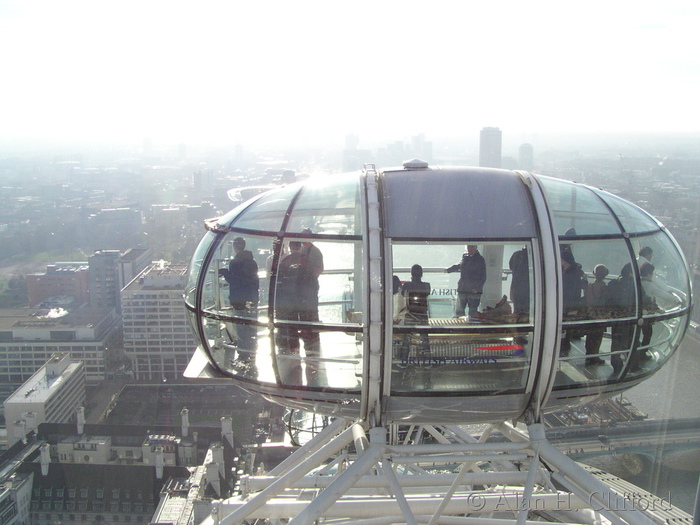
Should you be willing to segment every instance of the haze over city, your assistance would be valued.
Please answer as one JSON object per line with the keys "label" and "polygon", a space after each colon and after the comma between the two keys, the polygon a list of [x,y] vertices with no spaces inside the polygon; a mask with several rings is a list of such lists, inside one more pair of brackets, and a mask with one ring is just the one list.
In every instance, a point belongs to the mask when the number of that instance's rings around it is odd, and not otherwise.
{"label": "haze over city", "polygon": [[[0,351],[0,522],[8,525],[101,522],[198,524],[211,515],[213,501],[240,496],[241,477],[267,474],[302,441],[316,416],[284,408],[239,385],[293,386],[295,403],[307,394],[369,391],[371,336],[365,290],[372,268],[355,262],[359,254],[384,266],[385,276],[413,280],[413,262],[424,264],[434,310],[421,332],[401,359],[392,354],[414,325],[398,323],[397,284],[381,283],[386,318],[382,353],[388,397],[413,401],[424,388],[451,401],[462,387],[464,414],[488,411],[474,392],[496,405],[515,390],[508,377],[530,386],[546,379],[573,400],[570,387],[610,388],[629,378],[649,379],[627,390],[609,390],[588,406],[571,404],[542,418],[553,444],[572,459],[631,482],[691,512],[700,465],[698,391],[700,310],[691,308],[690,283],[681,281],[682,305],[651,313],[640,297],[636,317],[566,318],[554,325],[539,312],[566,248],[585,274],[576,287],[582,300],[605,262],[611,284],[625,268],[616,257],[620,251],[631,269],[641,239],[656,240],[656,276],[685,276],[684,254],[696,293],[700,286],[700,121],[696,99],[700,91],[699,4],[693,0],[593,2],[324,1],[270,2],[183,1],[0,0]],[[517,180],[530,197],[538,184],[567,188],[579,181],[580,196],[603,190],[642,207],[664,224],[644,220],[632,239],[604,208],[604,233],[560,232],[551,266],[524,264],[538,298],[489,326],[479,320],[509,298],[515,309],[510,251],[544,254],[541,232],[488,239],[479,248],[496,261],[489,268],[494,299],[470,320],[452,315],[460,281],[446,268],[473,239],[455,213],[479,201],[494,218],[478,236],[513,217],[518,203],[490,187],[465,206],[467,190],[445,185],[441,231],[452,223],[460,235],[428,240],[380,239],[389,256],[371,258],[372,242],[359,238],[366,204],[325,206],[339,195],[355,196],[344,180],[363,181],[384,176],[407,160],[438,177],[444,166],[481,166],[462,170],[471,187],[486,174]],[[277,311],[285,249],[304,234],[312,237],[323,257],[315,300],[322,297],[323,374],[315,375],[311,343],[303,342],[304,374],[279,375],[290,321]],[[301,187],[281,226],[263,228],[256,218],[205,236],[203,225],[271,187],[282,203]],[[228,274],[242,244],[256,263],[256,298],[242,314],[234,305]],[[200,349],[214,347],[230,380],[193,379]],[[497,346],[476,351],[514,350],[514,373],[500,371],[469,346],[476,335]],[[387,185],[380,189],[382,218],[393,199],[419,222],[433,213]],[[298,210],[317,185],[319,229],[292,231]],[[550,208],[586,228],[590,200],[562,199]],[[655,323],[648,355],[639,336],[614,351],[620,325],[639,331]],[[216,310],[195,299],[194,282],[221,300]],[[598,359],[591,363],[588,344],[598,333]],[[519,460],[508,470],[519,475],[535,471]],[[257,327],[251,352],[244,327]],[[431,352],[416,356],[416,340]],[[615,358],[628,353],[624,372]],[[442,195],[434,184],[421,194]],[[540,368],[545,354],[556,366]],[[564,356],[562,338],[574,351]],[[207,246],[212,235],[227,237]]]}

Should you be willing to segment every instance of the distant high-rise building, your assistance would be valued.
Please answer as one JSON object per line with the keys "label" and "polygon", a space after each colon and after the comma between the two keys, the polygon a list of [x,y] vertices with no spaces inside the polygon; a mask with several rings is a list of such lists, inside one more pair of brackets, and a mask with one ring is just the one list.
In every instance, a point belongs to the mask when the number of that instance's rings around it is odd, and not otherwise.
{"label": "distant high-rise building", "polygon": [[480,142],[479,165],[482,167],[500,168],[502,160],[502,133],[500,129],[496,127],[484,127],[480,133]]}
{"label": "distant high-rise building", "polygon": [[131,248],[122,254],[118,261],[119,275],[119,291],[147,267],[151,263],[152,255],[151,250],[147,248]]}
{"label": "distant high-rise building", "polygon": [[524,143],[519,147],[518,168],[529,171],[533,170],[534,166],[534,152],[532,144],[528,143]]}
{"label": "distant high-rise building", "polygon": [[121,254],[119,250],[99,250],[89,257],[88,261],[89,267],[89,281],[90,305],[94,308],[113,308],[120,312],[119,297],[120,286],[119,273],[119,261]]}
{"label": "distant high-rise building", "polygon": [[180,379],[197,344],[191,332],[182,295],[186,284],[187,274],[187,265],[181,264],[177,265],[161,262],[147,267],[121,291],[122,314],[124,330],[124,347],[126,355],[130,358],[135,378],[146,380]]}
{"label": "distant high-rise building", "polygon": [[431,141],[425,141],[425,135],[421,133],[421,134],[411,137],[411,148],[410,155],[414,157],[428,162],[432,162],[433,145]]}
{"label": "distant high-rise building", "polygon": [[359,136],[355,134],[347,134],[345,142],[345,148],[342,153],[342,171],[345,172],[360,170],[364,167],[365,164],[373,162],[373,158],[369,150],[359,149]]}
{"label": "distant high-rise building", "polygon": [[146,248],[131,248],[122,253],[118,250],[99,250],[88,258],[89,276],[89,286],[90,306],[97,308],[114,308],[121,313],[120,290],[145,268],[151,263],[151,250]]}
{"label": "distant high-rise building", "polygon": [[396,141],[383,148],[379,148],[377,152],[377,164],[382,167],[397,166],[401,166],[404,161],[409,159],[410,155],[403,141]]}

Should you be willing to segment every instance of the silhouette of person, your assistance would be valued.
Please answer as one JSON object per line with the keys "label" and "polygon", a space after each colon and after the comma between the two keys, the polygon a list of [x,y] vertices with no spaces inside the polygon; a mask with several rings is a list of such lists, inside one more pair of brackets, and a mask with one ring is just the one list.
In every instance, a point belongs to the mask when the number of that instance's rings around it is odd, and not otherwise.
{"label": "silhouette of person", "polygon": [[399,315],[405,307],[406,302],[405,299],[401,293],[402,285],[401,281],[397,275],[393,275],[392,282],[393,315],[394,321],[396,322],[400,319]]}
{"label": "silhouette of person", "polygon": [[[609,304],[608,289],[605,279],[610,272],[604,264],[599,264],[595,266],[593,273],[595,278],[594,282],[588,284],[585,293],[585,300],[589,317],[593,319],[598,319],[607,318],[607,314],[606,309]],[[599,364],[605,363],[598,355],[605,330],[605,326],[597,326],[588,330],[585,342],[586,356],[596,356],[586,358],[586,365]]]}
{"label": "silhouette of person", "polygon": [[[409,325],[427,325],[429,317],[428,298],[431,292],[431,287],[429,283],[422,281],[423,271],[422,265],[414,264],[411,269],[411,280],[403,284],[401,288],[401,294],[405,300],[405,305],[398,315],[400,324]],[[404,335],[399,351],[400,367],[405,367],[408,360],[410,349],[410,342],[411,334],[408,333]],[[427,333],[419,333],[420,340],[419,355],[423,358],[428,357],[430,352],[429,341]]]}
{"label": "silhouette of person", "polygon": [[[233,247],[235,254],[234,258],[230,260],[228,268],[219,269],[219,275],[223,277],[229,285],[229,301],[236,316],[252,318],[257,317],[257,308],[259,297],[259,289],[258,266],[250,250],[246,250],[246,241],[241,237],[236,237],[233,241]],[[256,329],[254,325],[238,322],[236,326],[238,338],[239,359],[243,361],[249,361],[253,359],[253,353],[256,348]]]}
{"label": "silhouette of person", "polygon": [[[571,253],[573,256],[573,249],[571,244],[560,244],[560,254],[567,252]],[[577,235],[576,229],[573,227],[569,227],[565,232],[563,236],[564,238],[571,237],[576,237]]]}
{"label": "silhouette of person", "polygon": [[[608,292],[609,304],[613,310],[613,317],[620,318],[634,316],[636,308],[636,287],[632,271],[632,263],[627,263],[620,271],[619,277],[608,284]],[[615,352],[629,351],[633,342],[634,324],[629,322],[622,324],[612,324],[611,329],[611,363],[616,374],[621,372],[624,365],[624,354],[615,354]]]}
{"label": "silhouette of person", "polygon": [[[581,268],[581,265],[575,261],[573,254],[570,250],[562,250],[560,255],[562,270],[563,317],[571,316],[578,311],[582,305],[581,300],[582,285],[584,278],[584,273]],[[567,329],[562,339],[560,349],[561,356],[568,356],[571,346],[571,330]]]}
{"label": "silhouette of person", "polygon": [[637,264],[639,268],[645,263],[651,263],[653,256],[653,249],[648,246],[644,246],[639,250],[637,260]]}
{"label": "silhouette of person", "polygon": [[510,291],[510,298],[513,303],[514,311],[519,318],[524,317],[525,323],[529,314],[530,288],[528,251],[526,246],[514,253],[509,260],[509,267],[512,273]]}
{"label": "silhouette of person", "polygon": [[[309,289],[309,299],[315,306],[316,315],[314,320],[318,322],[318,303],[319,281],[319,277],[324,270],[324,266],[323,255],[319,248],[314,245],[311,241],[302,241],[302,254],[304,257],[307,270],[305,276],[309,284],[313,289],[313,295]],[[312,232],[308,227],[302,230],[303,233],[311,234]]]}
{"label": "silhouette of person", "polygon": [[466,250],[460,262],[445,269],[444,273],[460,272],[460,277],[457,288],[458,296],[458,302],[455,312],[455,317],[460,317],[465,315],[465,308],[467,308],[469,320],[473,321],[477,320],[478,309],[483,291],[483,287],[486,280],[486,266],[484,258],[479,252],[476,245],[467,245]]}
{"label": "silhouette of person", "polygon": [[[312,245],[313,250],[304,250],[304,242],[292,241],[289,243],[290,253],[279,262],[277,274],[277,286],[275,302],[277,318],[285,320],[311,323],[319,321],[318,306],[318,277],[323,269],[323,262],[320,250]],[[303,342],[306,356],[306,370],[307,380],[315,379],[318,368],[316,360],[320,357],[320,337],[318,331],[305,327],[299,329],[285,326],[278,329],[277,343],[282,354],[300,354],[300,338]]]}
{"label": "silhouette of person", "polygon": [[[640,277],[642,288],[642,305],[644,310],[648,313],[663,313],[664,310],[658,306],[657,299],[662,301],[662,304],[667,304],[675,302],[676,298],[663,286],[654,281],[655,266],[648,262],[643,262],[640,267]],[[651,358],[646,351],[648,346],[651,342],[653,331],[653,321],[650,319],[645,319],[641,327],[642,339],[640,344],[642,348],[640,356],[642,360]]]}

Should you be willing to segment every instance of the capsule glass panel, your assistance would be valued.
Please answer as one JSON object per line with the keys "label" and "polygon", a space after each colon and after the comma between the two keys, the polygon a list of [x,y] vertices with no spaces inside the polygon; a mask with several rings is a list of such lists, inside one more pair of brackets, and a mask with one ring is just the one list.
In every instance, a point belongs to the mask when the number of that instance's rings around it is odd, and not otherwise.
{"label": "capsule glass panel", "polygon": [[266,193],[247,206],[243,205],[244,211],[238,215],[232,214],[226,216],[219,221],[222,225],[233,226],[239,229],[249,229],[259,231],[280,232],[283,222],[292,201],[301,188],[301,183],[296,183],[285,187]]}
{"label": "capsule glass panel", "polygon": [[658,231],[660,226],[654,218],[635,205],[610,193],[600,191],[595,192],[612,208],[613,212],[620,221],[625,231],[630,234],[647,232]]}
{"label": "capsule glass panel", "polygon": [[257,319],[262,323],[266,322],[268,297],[265,293],[267,259],[270,255],[271,237],[242,234],[235,232],[224,233],[222,239],[218,244],[209,263],[208,278],[206,282],[207,289],[211,290],[209,302],[203,304],[205,312],[231,318]]}
{"label": "capsule glass panel", "polygon": [[[653,267],[653,272],[642,277],[642,283],[646,293],[664,313],[677,312],[689,307],[690,295],[690,286],[683,259],[675,245],[665,232],[659,232],[652,235],[639,236],[634,238],[632,244],[637,255],[637,262],[641,274],[644,263],[650,263]],[[641,253],[647,254],[648,258],[638,255]]]}
{"label": "capsule glass panel", "polygon": [[562,333],[560,343],[558,370],[555,380],[555,386],[582,386],[620,378],[632,350],[638,315],[638,288],[632,266],[633,262],[629,244],[624,238],[610,239],[590,238],[582,240],[579,236],[561,235],[559,248],[562,277]]}
{"label": "capsule glass panel", "polygon": [[393,274],[392,279],[392,393],[396,395],[413,395],[417,392],[458,392],[471,393],[520,391],[525,387],[532,358],[532,346],[534,303],[531,246],[529,242],[452,243],[424,243],[397,242],[392,245]]}
{"label": "capsule glass panel", "polygon": [[590,188],[565,181],[544,177],[540,177],[541,181],[545,190],[549,207],[554,220],[555,230],[558,236],[576,237],[574,236],[621,234],[620,227],[608,208],[600,198]]}
{"label": "capsule glass panel", "polygon": [[311,238],[292,237],[285,241],[282,255],[274,271],[274,303],[275,347],[281,382],[289,386],[350,389],[358,388],[362,370],[362,332],[361,326],[363,311],[362,293],[363,271],[362,244],[358,241],[322,241]]}
{"label": "capsule glass panel", "polygon": [[[586,386],[601,382],[630,379],[655,371],[669,358],[679,341],[682,324],[680,316],[686,311],[689,304],[689,286],[682,258],[666,233],[661,232],[632,238],[602,239],[561,236],[563,316],[559,366],[555,382],[556,387]],[[658,277],[654,265],[643,256],[655,261],[663,258]],[[620,268],[614,274],[611,268]],[[633,253],[642,254],[632,258]]]}
{"label": "capsule glass panel", "polygon": [[[203,323],[208,349],[213,363],[221,370],[229,375],[272,384],[276,382],[273,367],[267,330],[254,324],[245,324],[240,320],[236,321],[220,319],[215,319],[204,317]],[[255,343],[254,347],[245,344],[241,341],[247,338]]]}
{"label": "capsule glass panel", "polygon": [[318,180],[314,180],[313,184],[306,183],[294,205],[286,232],[303,233],[306,229],[315,234],[336,235],[357,235],[360,222],[360,209],[359,178],[357,174],[331,177]]}
{"label": "capsule glass panel", "polygon": [[185,301],[188,306],[194,308],[195,304],[195,295],[197,288],[197,282],[199,278],[203,262],[212,244],[217,239],[217,235],[212,232],[207,232],[200,242],[191,260],[188,271],[188,279],[185,291]]}
{"label": "capsule glass panel", "polygon": [[659,319],[646,318],[644,323],[639,329],[638,345],[632,354],[627,372],[627,378],[632,378],[654,372],[667,362],[673,352],[680,343],[680,335],[683,333],[681,329],[687,321],[687,316],[673,318]]}

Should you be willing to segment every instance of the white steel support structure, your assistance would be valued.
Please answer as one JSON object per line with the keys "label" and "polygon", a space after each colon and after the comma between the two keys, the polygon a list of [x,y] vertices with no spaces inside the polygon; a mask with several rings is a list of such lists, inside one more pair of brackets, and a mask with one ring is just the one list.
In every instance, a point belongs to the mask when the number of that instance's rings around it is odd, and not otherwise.
{"label": "white steel support structure", "polygon": [[[216,503],[205,525],[230,525],[248,523],[289,523],[295,525],[321,523],[374,525],[395,524],[524,525],[538,521],[588,524],[653,525],[653,515],[638,510],[639,505],[619,494],[548,442],[542,424],[529,425],[526,433],[505,423],[488,426],[478,440],[458,426],[408,428],[404,442],[390,445],[386,439],[393,433],[383,427],[372,427],[367,434],[363,424],[338,419],[267,475],[243,477],[240,481],[241,496]],[[432,439],[430,444],[415,442],[427,433]]]}

